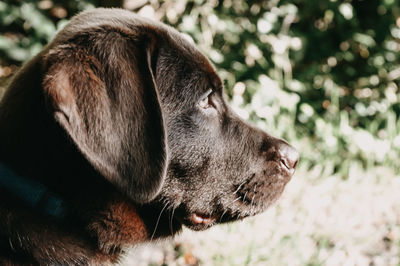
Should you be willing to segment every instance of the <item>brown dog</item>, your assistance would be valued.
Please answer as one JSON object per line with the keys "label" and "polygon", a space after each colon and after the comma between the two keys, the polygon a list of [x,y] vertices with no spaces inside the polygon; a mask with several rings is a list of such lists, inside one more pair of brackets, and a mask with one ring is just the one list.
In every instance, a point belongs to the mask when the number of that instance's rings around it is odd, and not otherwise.
{"label": "brown dog", "polygon": [[278,198],[294,171],[298,160],[298,153],[283,141],[272,137],[240,120],[225,103],[222,94],[222,83],[210,62],[176,31],[162,24],[146,20],[124,10],[112,9],[96,9],[77,15],[44,50],[22,68],[13,80],[0,105],[0,263],[13,265],[18,264],[62,264],[75,265],[100,264],[117,261],[124,248],[146,241],[176,234],[183,225],[196,230],[205,229],[218,222],[234,221],[263,211]]}

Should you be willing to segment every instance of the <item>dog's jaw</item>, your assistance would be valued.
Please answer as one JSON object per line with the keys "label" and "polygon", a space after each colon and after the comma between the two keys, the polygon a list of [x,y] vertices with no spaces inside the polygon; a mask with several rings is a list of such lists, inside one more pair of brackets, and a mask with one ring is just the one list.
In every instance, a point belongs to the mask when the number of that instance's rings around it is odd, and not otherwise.
{"label": "dog's jaw", "polygon": [[[256,167],[257,171],[251,172],[246,176],[230,184],[224,184],[223,189],[218,191],[221,187],[213,187],[209,182],[205,182],[194,190],[189,188],[185,189],[177,190],[170,189],[171,186],[175,187],[181,187],[175,183],[179,181],[180,177],[170,176],[174,174],[173,170],[166,181],[166,186],[156,200],[162,206],[168,206],[165,211],[166,215],[183,225],[193,230],[199,231],[207,229],[216,224],[231,222],[243,219],[247,217],[256,215],[264,211],[276,202],[282,194],[287,183],[289,182],[294,171],[289,171],[285,168],[281,166],[279,161],[273,160],[267,160],[261,164],[263,167]],[[191,178],[187,176],[184,178]]]}

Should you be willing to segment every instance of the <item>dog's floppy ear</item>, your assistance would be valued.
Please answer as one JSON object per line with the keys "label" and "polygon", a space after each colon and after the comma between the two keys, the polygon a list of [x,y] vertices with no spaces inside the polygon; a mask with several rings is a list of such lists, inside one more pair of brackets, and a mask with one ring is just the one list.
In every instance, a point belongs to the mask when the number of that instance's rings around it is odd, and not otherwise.
{"label": "dog's floppy ear", "polygon": [[50,113],[66,132],[81,152],[96,170],[133,200],[139,203],[148,202],[157,195],[165,177],[167,161],[166,135],[160,102],[152,67],[155,55],[156,40],[154,36],[132,37],[118,31],[107,30],[83,35],[64,45],[59,45],[49,51],[44,60],[46,72],[43,83],[45,99]]}

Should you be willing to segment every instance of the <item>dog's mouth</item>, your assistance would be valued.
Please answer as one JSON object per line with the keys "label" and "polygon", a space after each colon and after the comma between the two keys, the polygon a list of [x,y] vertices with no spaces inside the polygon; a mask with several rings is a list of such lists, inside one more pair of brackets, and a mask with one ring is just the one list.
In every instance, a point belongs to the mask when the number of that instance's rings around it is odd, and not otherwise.
{"label": "dog's mouth", "polygon": [[250,178],[239,185],[233,186],[234,192],[230,192],[224,197],[219,197],[208,203],[202,205],[208,205],[208,208],[199,208],[202,210],[198,210],[189,204],[182,204],[177,208],[175,210],[175,219],[181,224],[192,230],[201,231],[209,228],[216,224],[231,222],[243,219],[247,217],[256,215],[264,211],[274,203],[281,195],[288,180],[283,180],[277,176],[268,182],[258,180],[254,178]]}
{"label": "dog's mouth", "polygon": [[256,212],[252,213],[248,212],[244,212],[241,210],[226,210],[226,211],[210,214],[206,214],[199,212],[195,212],[181,216],[182,215],[177,215],[176,218],[178,221],[186,227],[192,230],[199,231],[205,230],[217,224],[227,223],[244,219],[245,218],[257,214]]}
{"label": "dog's mouth", "polygon": [[257,213],[244,212],[239,209],[235,210],[231,209],[226,209],[223,211],[218,211],[214,210],[211,214],[207,214],[203,212],[198,211],[190,212],[181,212],[177,211],[176,219],[182,224],[188,228],[192,230],[199,231],[205,230],[213,226],[213,225],[230,222],[240,220],[246,217],[251,216]]}
{"label": "dog's mouth", "polygon": [[217,218],[217,217],[209,215],[206,215],[198,213],[194,213],[189,216],[189,218],[190,222],[195,225],[201,225],[208,226],[212,225],[216,222]]}
{"label": "dog's mouth", "polygon": [[196,212],[191,214],[184,219],[183,223],[188,227],[191,229],[196,230],[204,230],[212,226],[216,223],[218,219],[218,215],[209,215],[201,213]]}
{"label": "dog's mouth", "polygon": [[213,214],[213,215],[206,214],[199,212],[193,212],[193,213],[182,215],[177,215],[177,219],[184,225],[189,228],[193,230],[198,231],[204,230],[209,228],[218,222],[218,217],[219,219],[220,215]]}

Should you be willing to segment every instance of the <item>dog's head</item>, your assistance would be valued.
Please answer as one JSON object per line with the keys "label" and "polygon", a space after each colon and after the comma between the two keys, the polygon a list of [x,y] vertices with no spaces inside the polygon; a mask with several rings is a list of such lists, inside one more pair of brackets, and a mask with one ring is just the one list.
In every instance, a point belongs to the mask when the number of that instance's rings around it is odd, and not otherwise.
{"label": "dog's head", "polygon": [[161,98],[161,103],[167,127],[169,154],[168,170],[165,182],[157,199],[167,206],[181,222],[193,229],[205,229],[216,222],[236,220],[262,211],[278,198],[294,172],[298,159],[298,153],[284,141],[273,137],[241,120],[229,107],[224,100],[222,83],[209,61],[195,48],[184,40],[177,32],[173,31],[161,44],[155,69],[156,80]]}
{"label": "dog's head", "polygon": [[189,42],[176,31],[164,25],[144,20],[126,11],[100,9],[84,13],[75,18],[57,37],[46,53],[45,67],[47,72],[44,82],[45,94],[50,112],[94,168],[134,201],[141,204],[151,202],[159,205],[173,213],[176,220],[193,229],[204,229],[219,221],[224,222],[238,219],[261,212],[279,197],[297,165],[298,153],[284,141],[273,137],[241,120],[229,107],[224,100],[222,83],[211,63]]}

